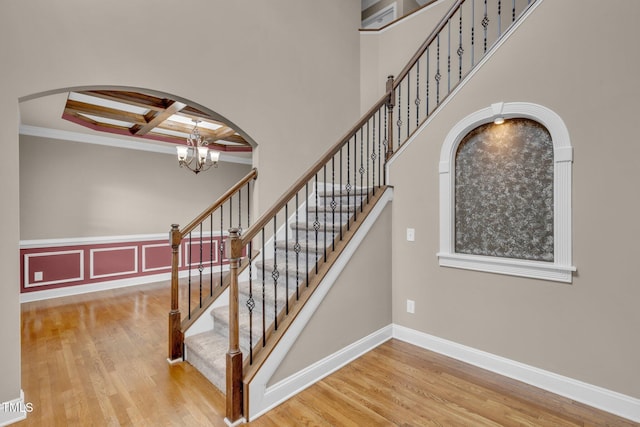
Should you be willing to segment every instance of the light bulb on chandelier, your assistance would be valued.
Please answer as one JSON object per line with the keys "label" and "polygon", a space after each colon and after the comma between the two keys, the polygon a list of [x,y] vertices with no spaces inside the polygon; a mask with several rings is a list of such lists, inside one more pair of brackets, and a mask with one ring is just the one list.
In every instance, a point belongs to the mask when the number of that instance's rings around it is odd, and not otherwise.
{"label": "light bulb on chandelier", "polygon": [[198,124],[201,120],[193,119],[194,127],[186,140],[187,145],[180,145],[176,147],[177,151],[178,160],[180,167],[185,167],[196,174],[200,172],[205,171],[212,167],[218,167],[220,152],[215,150],[211,150],[207,147],[208,142],[204,140],[198,128]]}

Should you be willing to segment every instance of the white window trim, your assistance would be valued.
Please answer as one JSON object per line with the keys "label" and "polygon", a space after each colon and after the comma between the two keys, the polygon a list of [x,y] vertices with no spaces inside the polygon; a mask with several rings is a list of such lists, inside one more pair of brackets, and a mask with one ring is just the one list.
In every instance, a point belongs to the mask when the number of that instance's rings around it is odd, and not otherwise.
{"label": "white window trim", "polygon": [[[531,103],[519,102],[504,103],[500,102],[471,114],[456,124],[447,135],[441,150],[439,167],[440,179],[440,250],[438,256],[440,266],[451,267],[571,283],[575,268],[572,264],[572,206],[571,202],[573,150],[566,125],[557,114],[545,107]],[[546,127],[552,137],[554,156],[554,262],[532,261],[508,258],[462,254],[455,252],[455,169],[455,156],[459,143],[470,131],[484,124],[492,122],[496,117],[511,118],[526,118],[537,121]]]}

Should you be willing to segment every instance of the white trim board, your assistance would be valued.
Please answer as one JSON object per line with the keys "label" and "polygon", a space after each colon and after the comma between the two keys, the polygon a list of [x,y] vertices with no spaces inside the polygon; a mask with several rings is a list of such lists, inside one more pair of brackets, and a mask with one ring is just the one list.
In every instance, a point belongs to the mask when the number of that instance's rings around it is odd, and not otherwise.
{"label": "white trim board", "polygon": [[[23,390],[20,390],[20,397],[4,402],[0,402],[0,426],[6,426],[17,422],[26,419],[28,411],[33,410],[32,406],[28,407],[25,403]],[[18,411],[12,411],[11,408],[18,408]]]}
{"label": "white trim board", "polygon": [[[112,136],[99,135],[56,129],[21,124],[19,128],[19,134],[23,135],[86,143],[106,146],[118,148],[131,149],[156,153],[176,155],[175,147],[171,145],[166,145],[155,142],[142,142],[137,140],[131,139],[120,138]],[[252,165],[252,158],[239,157],[225,152],[221,152],[219,161],[224,162]]]}
{"label": "white trim board", "polygon": [[640,400],[620,393],[573,379],[479,350],[402,326],[393,324],[393,337],[406,342],[490,371],[534,386],[593,407],[640,423]]}

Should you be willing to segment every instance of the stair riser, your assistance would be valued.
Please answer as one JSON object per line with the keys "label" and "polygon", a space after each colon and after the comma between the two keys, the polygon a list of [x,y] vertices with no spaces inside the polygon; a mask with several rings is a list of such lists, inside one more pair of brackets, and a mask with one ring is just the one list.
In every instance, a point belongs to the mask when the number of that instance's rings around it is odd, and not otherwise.
{"label": "stair riser", "polygon": [[[240,348],[245,356],[248,354],[249,344],[249,327],[248,316],[244,315],[240,323],[239,334]],[[213,314],[214,320],[214,330],[223,336],[228,338],[229,327],[228,322],[228,318],[225,311],[218,316],[215,309]],[[253,336],[251,344],[255,346],[262,337],[262,329],[263,325],[262,320],[262,313],[253,313],[253,325],[252,336]],[[273,321],[273,306],[271,310],[267,310],[265,321],[268,329]]]}
{"label": "stair riser", "polygon": [[[348,195],[345,193],[341,195],[336,194],[332,198],[331,194],[326,195],[325,197],[319,196],[317,202],[318,205],[330,206],[332,200],[334,200],[336,204],[349,205],[360,205],[364,201],[366,201],[366,194],[355,194],[352,192]],[[314,197],[311,202],[312,206],[316,204],[316,201]]]}
{"label": "stair riser", "polygon": [[335,211],[328,209],[325,211],[319,209],[317,213],[313,208],[307,214],[306,212],[301,215],[299,215],[298,222],[306,222],[305,218],[309,218],[308,222],[311,228],[313,221],[317,220],[321,222],[332,223],[341,223],[343,224],[347,222],[353,214],[353,211],[349,212],[345,211],[341,212],[338,206]]}
{"label": "stair riser", "polygon": [[[335,236],[339,234],[339,230],[336,230],[336,232],[329,231],[325,234],[321,227],[317,233],[313,228],[309,230],[302,228],[298,228],[297,240],[302,244],[306,245],[307,244],[314,246],[317,244],[321,247],[324,244],[325,240],[328,246]],[[291,238],[295,239],[295,230],[294,233]]]}

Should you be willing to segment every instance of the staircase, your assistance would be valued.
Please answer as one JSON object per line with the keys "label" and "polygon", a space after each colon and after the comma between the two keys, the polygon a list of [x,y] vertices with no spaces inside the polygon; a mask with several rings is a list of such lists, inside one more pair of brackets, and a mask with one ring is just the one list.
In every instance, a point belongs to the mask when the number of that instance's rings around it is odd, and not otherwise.
{"label": "staircase", "polygon": [[[262,408],[250,406],[258,399],[248,398],[252,390],[258,390],[254,397],[261,395],[264,384],[252,381],[311,295],[340,256],[347,243],[386,190],[386,162],[399,151],[457,88],[473,76],[473,72],[515,27],[536,0],[456,0],[397,77],[389,76],[385,95],[257,220],[248,226],[230,224],[221,218],[219,231],[229,229],[230,236],[224,244],[229,254],[229,269],[226,273],[221,270],[215,288],[202,298],[203,249],[200,237],[200,283],[200,297],[194,311],[189,298],[188,319],[181,321],[178,278],[179,250],[182,241],[200,226],[200,236],[208,213],[204,213],[182,230],[173,227],[171,238],[173,251],[172,308],[169,314],[169,360],[180,360],[183,356],[226,394],[227,423],[234,425],[258,413]],[[213,329],[189,335],[188,330],[202,313],[213,321]],[[228,288],[229,306],[208,308]],[[193,293],[190,275],[188,293]]]}
{"label": "staircase", "polygon": [[[304,208],[298,209],[287,223],[288,230],[279,230],[276,239],[265,243],[264,256],[255,257],[250,271],[239,284],[239,304],[246,308],[251,302],[254,307],[251,311],[241,311],[239,321],[240,348],[246,360],[262,346],[262,333],[275,327],[276,314],[287,310],[288,300],[296,301],[305,289],[310,277],[314,275],[318,262],[322,260],[335,241],[345,237],[348,225],[354,218],[368,192],[360,189],[350,192],[321,185],[309,198]],[[214,329],[184,338],[185,359],[196,368],[211,382],[224,392],[226,384],[226,355],[229,345],[229,306],[212,308],[209,313],[213,320]]]}

